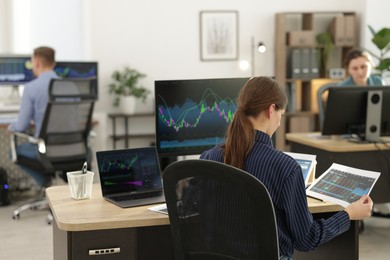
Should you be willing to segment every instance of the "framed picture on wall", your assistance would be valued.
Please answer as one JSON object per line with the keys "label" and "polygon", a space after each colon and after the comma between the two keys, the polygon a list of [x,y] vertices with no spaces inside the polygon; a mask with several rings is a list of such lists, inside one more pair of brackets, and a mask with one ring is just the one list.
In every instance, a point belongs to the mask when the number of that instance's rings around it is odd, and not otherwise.
{"label": "framed picture on wall", "polygon": [[200,11],[200,58],[202,61],[223,60],[238,60],[238,11]]}

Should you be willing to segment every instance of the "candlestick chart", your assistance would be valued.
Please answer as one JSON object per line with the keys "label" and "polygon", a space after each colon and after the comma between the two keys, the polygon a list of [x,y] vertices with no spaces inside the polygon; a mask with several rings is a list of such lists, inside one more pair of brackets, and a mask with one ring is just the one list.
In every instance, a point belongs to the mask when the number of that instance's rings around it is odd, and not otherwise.
{"label": "candlestick chart", "polygon": [[158,113],[160,129],[164,134],[165,140],[161,141],[162,148],[168,147],[193,146],[203,146],[221,143],[226,129],[232,120],[236,109],[235,100],[229,97],[222,98],[218,93],[210,89],[206,89],[199,101],[195,101],[188,98],[181,104],[175,104],[173,107],[168,105],[162,96],[157,97],[161,100],[161,104],[158,108]]}
{"label": "candlestick chart", "polygon": [[155,81],[155,107],[156,129],[156,146],[159,153],[164,155],[171,154],[177,155],[198,154],[216,145],[224,142],[227,127],[232,122],[236,109],[236,101],[239,91],[248,79],[246,78],[227,78],[225,79],[174,80],[160,81]]}
{"label": "candlestick chart", "polygon": [[136,155],[128,158],[110,158],[102,162],[100,166],[100,170],[103,176],[102,180],[106,186],[121,186],[129,188],[134,188],[138,189],[141,187],[146,187],[149,185],[151,185],[156,176],[159,177],[159,172],[156,173],[156,162],[147,158],[141,156],[143,160],[140,160],[140,156]]}

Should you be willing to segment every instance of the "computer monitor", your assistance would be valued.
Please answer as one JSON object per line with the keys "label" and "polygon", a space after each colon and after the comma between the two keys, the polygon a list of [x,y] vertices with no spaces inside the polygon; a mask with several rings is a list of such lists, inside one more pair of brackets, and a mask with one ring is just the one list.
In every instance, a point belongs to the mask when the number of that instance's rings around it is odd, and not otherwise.
{"label": "computer monitor", "polygon": [[371,86],[336,86],[329,89],[322,132],[322,135],[350,135],[357,137],[358,141],[377,142],[381,142],[381,136],[390,136],[390,86],[383,86],[379,87]]}
{"label": "computer monitor", "polygon": [[223,79],[205,79],[183,80],[167,80],[155,81],[155,91],[156,145],[160,156],[166,156],[173,155],[177,156],[184,155],[196,155],[224,141],[226,130],[233,117],[236,110],[236,99],[241,88],[249,78],[225,78]]}
{"label": "computer monitor", "polygon": [[32,71],[31,56],[23,55],[17,56],[19,55],[0,55],[0,85],[15,86],[24,84],[30,81],[35,77]]}
{"label": "computer monitor", "polygon": [[97,90],[98,90],[98,63],[96,62],[91,62],[71,61],[57,61],[54,70],[56,74],[63,78],[95,78],[97,79],[93,82],[96,86],[93,87]]}
{"label": "computer monitor", "polygon": [[87,62],[73,61],[75,62],[67,61],[57,61],[54,70],[57,74],[58,75],[63,78],[83,78],[96,77],[97,79],[98,73],[98,63],[96,62]]}
{"label": "computer monitor", "polygon": [[[32,71],[32,67],[31,56],[27,56],[9,55],[8,56],[0,55],[0,85],[22,85],[34,79],[35,77]],[[98,62],[65,61],[58,61],[55,66],[54,71],[60,76],[64,78],[85,78],[94,77],[98,78]]]}

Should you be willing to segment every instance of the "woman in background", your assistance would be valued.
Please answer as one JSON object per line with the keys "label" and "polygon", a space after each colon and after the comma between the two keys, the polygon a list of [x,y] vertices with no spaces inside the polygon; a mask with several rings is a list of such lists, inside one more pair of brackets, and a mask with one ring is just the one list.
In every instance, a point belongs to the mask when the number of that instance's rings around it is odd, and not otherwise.
{"label": "woman in background", "polygon": [[281,118],[287,105],[287,98],[285,92],[276,81],[268,77],[257,77],[249,79],[241,90],[237,102],[237,110],[227,132],[225,143],[202,153],[201,158],[225,163],[244,170],[256,177],[267,187],[274,206],[278,230],[278,234],[281,259],[292,259],[294,249],[301,251],[309,251],[341,234],[350,228],[350,220],[362,219],[371,215],[373,203],[369,196],[364,195],[357,201],[351,204],[346,208],[327,219],[314,219],[308,208],[305,185],[300,165],[291,157],[273,147],[271,137],[279,126]]}
{"label": "woman in background", "polygon": [[373,64],[370,54],[366,51],[356,49],[351,51],[347,54],[345,59],[344,64],[346,71],[349,76],[347,79],[339,83],[339,86],[354,86],[352,85],[361,86],[380,86],[384,85],[384,83],[380,76],[376,75],[371,75],[372,69],[374,65]]}

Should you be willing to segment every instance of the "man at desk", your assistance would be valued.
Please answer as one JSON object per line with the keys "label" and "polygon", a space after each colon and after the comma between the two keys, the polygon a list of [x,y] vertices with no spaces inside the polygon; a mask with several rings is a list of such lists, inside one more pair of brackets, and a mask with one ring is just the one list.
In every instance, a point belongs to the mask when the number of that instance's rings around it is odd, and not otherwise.
{"label": "man at desk", "polygon": [[[25,132],[33,121],[35,128],[34,136],[37,137],[40,131],[46,108],[48,101],[48,90],[51,79],[60,77],[54,72],[55,60],[55,50],[49,47],[39,47],[34,50],[32,58],[32,69],[36,78],[25,85],[17,121],[9,125],[8,130],[12,131]],[[16,154],[21,154],[27,157],[35,159],[39,159],[37,145],[29,143],[24,144],[20,144],[16,149]],[[45,178],[40,174],[28,168],[23,167],[23,169],[35,179],[40,186],[48,186],[50,182],[50,177]]]}

